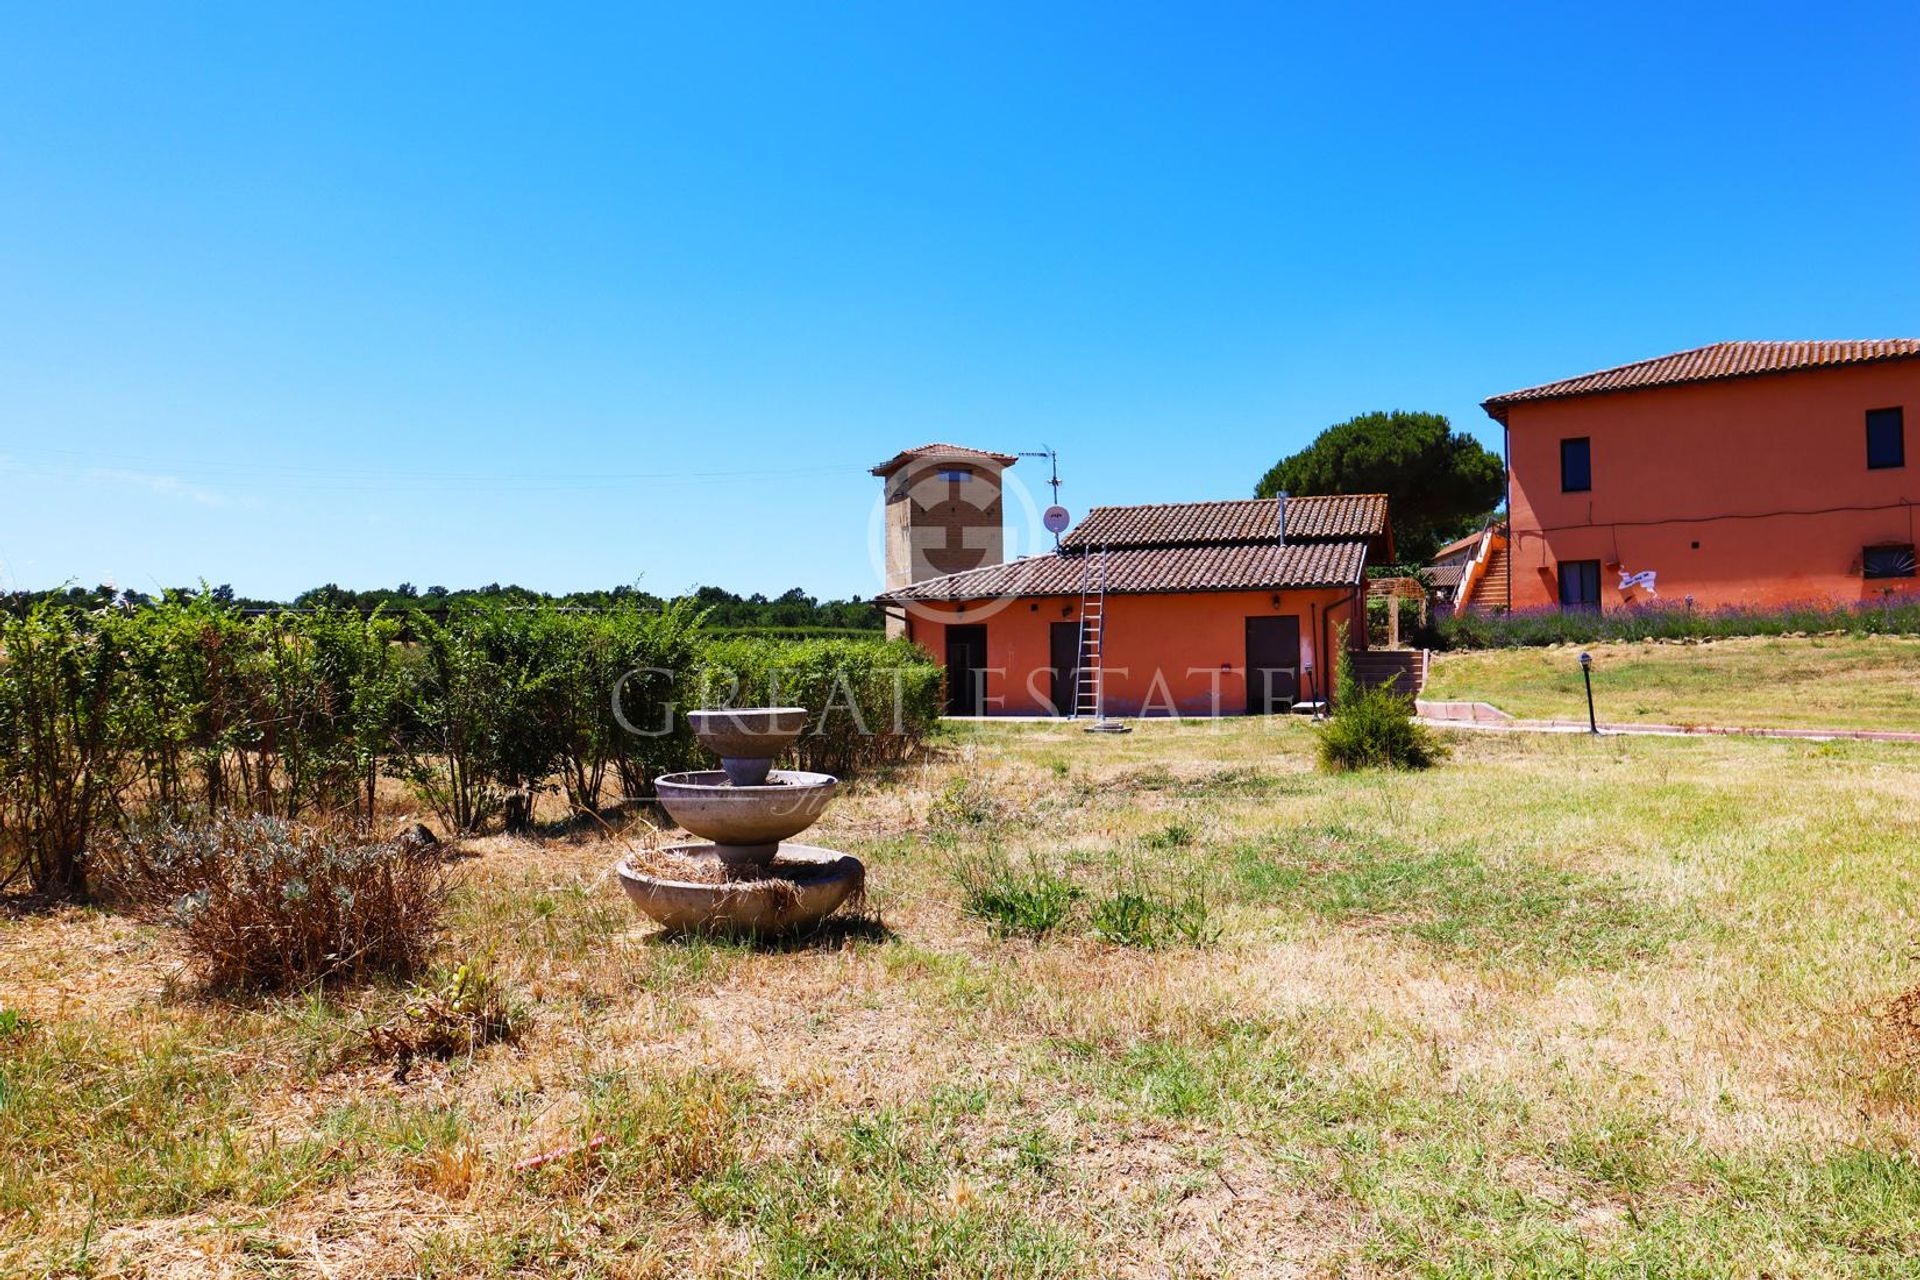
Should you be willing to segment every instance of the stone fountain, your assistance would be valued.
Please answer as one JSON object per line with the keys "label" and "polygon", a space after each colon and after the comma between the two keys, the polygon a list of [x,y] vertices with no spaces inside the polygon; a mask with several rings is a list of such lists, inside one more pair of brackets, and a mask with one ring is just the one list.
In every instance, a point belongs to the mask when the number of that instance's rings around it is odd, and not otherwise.
{"label": "stone fountain", "polygon": [[838,779],[826,774],[772,769],[773,760],[802,733],[809,717],[805,708],[703,710],[689,713],[688,722],[700,744],[720,759],[721,769],[663,775],[654,781],[658,799],[674,822],[706,842],[675,844],[620,863],[615,869],[626,892],[640,910],[672,931],[769,935],[798,931],[816,924],[864,886],[864,864],[837,851],[786,842],[815,823],[838,788]]}

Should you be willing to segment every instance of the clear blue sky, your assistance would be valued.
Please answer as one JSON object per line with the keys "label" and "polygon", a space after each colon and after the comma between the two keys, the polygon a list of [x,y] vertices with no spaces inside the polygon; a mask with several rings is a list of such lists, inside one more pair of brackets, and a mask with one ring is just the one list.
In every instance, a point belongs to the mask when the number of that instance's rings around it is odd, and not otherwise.
{"label": "clear blue sky", "polygon": [[690,587],[870,594],[871,465],[901,447],[941,439],[1006,450],[1059,448],[1067,505],[1243,496],[1269,464],[1332,421],[1380,407],[1436,410],[1497,445],[1477,401],[1503,390],[1725,338],[1847,338],[1920,335],[1920,6],[1889,5],[933,6],[893,4],[755,7],[213,6],[7,4],[0,28],[0,585],[231,583],[244,594],[281,596],[318,583]]}

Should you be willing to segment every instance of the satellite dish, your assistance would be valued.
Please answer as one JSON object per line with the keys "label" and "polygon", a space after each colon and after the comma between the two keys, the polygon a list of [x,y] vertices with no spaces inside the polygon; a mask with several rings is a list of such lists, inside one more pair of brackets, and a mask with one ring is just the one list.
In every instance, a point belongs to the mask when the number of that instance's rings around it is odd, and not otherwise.
{"label": "satellite dish", "polygon": [[1064,506],[1054,505],[1047,508],[1043,514],[1043,525],[1049,531],[1056,534],[1063,532],[1070,523],[1070,514]]}

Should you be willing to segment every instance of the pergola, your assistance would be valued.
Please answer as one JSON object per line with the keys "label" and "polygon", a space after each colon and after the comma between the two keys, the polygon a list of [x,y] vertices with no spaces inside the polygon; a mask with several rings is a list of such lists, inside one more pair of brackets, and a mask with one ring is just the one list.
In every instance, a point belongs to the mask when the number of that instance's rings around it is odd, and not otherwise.
{"label": "pergola", "polygon": [[1429,599],[1427,587],[1416,577],[1404,576],[1369,580],[1367,592],[1368,599],[1385,599],[1393,602],[1388,609],[1388,648],[1399,648],[1399,601],[1410,599],[1418,603],[1420,621],[1423,626],[1427,622]]}

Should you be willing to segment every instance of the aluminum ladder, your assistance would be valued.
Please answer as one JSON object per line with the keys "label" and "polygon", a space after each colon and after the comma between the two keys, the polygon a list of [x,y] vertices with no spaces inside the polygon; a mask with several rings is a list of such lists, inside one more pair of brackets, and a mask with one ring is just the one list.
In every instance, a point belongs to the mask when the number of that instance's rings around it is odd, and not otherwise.
{"label": "aluminum ladder", "polygon": [[1108,547],[1104,544],[1096,550],[1090,549],[1086,552],[1079,612],[1080,627],[1072,720],[1091,716],[1097,723],[1103,720],[1104,697],[1102,662],[1108,559]]}

